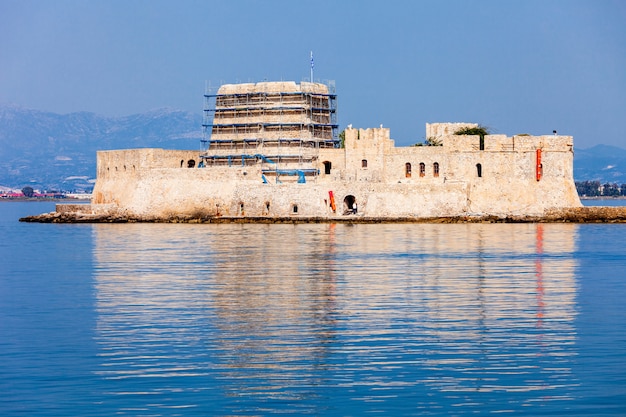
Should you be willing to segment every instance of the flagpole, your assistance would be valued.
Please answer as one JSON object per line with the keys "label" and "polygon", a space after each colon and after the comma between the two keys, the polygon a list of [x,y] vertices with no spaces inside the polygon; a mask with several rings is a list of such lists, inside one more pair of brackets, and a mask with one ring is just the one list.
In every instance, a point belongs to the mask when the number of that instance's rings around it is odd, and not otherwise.
{"label": "flagpole", "polygon": [[310,57],[311,61],[310,78],[311,83],[313,83],[313,70],[314,64],[313,57],[313,53],[311,50]]}

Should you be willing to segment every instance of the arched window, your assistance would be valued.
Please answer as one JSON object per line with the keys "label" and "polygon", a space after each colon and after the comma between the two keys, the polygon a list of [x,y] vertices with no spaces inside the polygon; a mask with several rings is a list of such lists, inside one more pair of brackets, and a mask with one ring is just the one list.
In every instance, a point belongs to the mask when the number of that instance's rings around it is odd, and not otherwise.
{"label": "arched window", "polygon": [[433,163],[433,175],[434,177],[438,177],[439,175],[439,164],[440,163],[437,162]]}
{"label": "arched window", "polygon": [[411,163],[408,163],[408,161],[405,165],[405,177],[407,178],[411,178],[412,171],[411,167]]}
{"label": "arched window", "polygon": [[477,175],[478,177],[482,177],[482,166],[479,162],[478,164],[476,164],[477,171]]}
{"label": "arched window", "polygon": [[420,173],[420,177],[424,177],[425,175],[425,163],[420,163],[419,165]]}
{"label": "arched window", "polygon": [[364,159],[362,161],[362,168],[367,168],[367,161],[368,160]]}

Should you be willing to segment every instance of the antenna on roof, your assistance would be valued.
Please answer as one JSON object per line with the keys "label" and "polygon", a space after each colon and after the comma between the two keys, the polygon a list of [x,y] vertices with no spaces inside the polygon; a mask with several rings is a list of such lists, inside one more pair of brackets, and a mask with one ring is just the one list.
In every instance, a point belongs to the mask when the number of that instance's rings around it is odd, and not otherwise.
{"label": "antenna on roof", "polygon": [[312,84],[313,82],[313,74],[314,64],[313,53],[311,50],[310,55],[310,62],[311,66],[310,71],[310,80]]}

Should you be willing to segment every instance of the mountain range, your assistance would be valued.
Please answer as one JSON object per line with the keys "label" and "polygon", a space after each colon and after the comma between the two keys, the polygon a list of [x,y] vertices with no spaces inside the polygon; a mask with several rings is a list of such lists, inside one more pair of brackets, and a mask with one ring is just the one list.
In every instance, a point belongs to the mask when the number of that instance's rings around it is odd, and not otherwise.
{"label": "mountain range", "polygon": [[202,135],[200,115],[178,110],[160,109],[123,117],[108,117],[86,112],[72,113],[64,115],[12,106],[0,106],[0,186],[19,188],[27,185],[37,189],[73,191],[92,189],[96,171],[96,151],[101,150],[153,147],[168,149],[199,149]]}
{"label": "mountain range", "polygon": [[626,184],[626,149],[608,145],[598,144],[593,147],[585,149],[575,148],[574,161],[574,176],[576,181],[598,180],[603,184],[609,183]]}
{"label": "mountain range", "polygon": [[[96,167],[96,152],[100,150],[154,147],[168,149],[199,150],[202,136],[201,125],[202,115],[184,111],[168,109],[158,109],[139,114],[121,117],[107,117],[87,112],[70,113],[64,115],[12,106],[0,106],[0,186],[17,189],[27,186],[42,190],[88,191],[94,186]],[[626,184],[626,149],[605,145],[598,145],[587,149],[575,148],[574,175],[576,181],[597,180],[603,183]]]}

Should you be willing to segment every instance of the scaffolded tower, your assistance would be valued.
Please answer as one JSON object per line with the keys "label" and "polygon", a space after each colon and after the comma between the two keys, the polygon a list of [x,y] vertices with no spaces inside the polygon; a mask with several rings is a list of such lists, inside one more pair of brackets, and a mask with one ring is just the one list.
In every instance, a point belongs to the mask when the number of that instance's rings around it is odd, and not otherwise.
{"label": "scaffolded tower", "polygon": [[278,183],[281,176],[294,176],[300,182],[306,182],[305,176],[314,176],[318,174],[317,161],[320,148],[334,148],[339,147],[336,101],[333,85],[304,82],[297,84],[293,82],[260,82],[262,83],[230,84],[221,86],[216,94],[205,94],[203,133],[204,150],[201,156],[202,166],[215,165],[241,166],[262,164],[263,180],[273,175]]}

